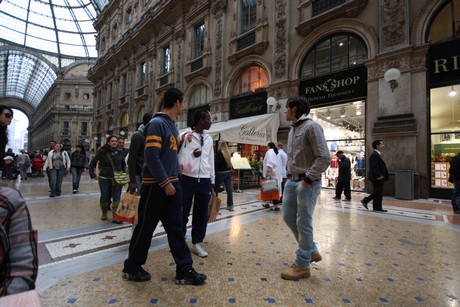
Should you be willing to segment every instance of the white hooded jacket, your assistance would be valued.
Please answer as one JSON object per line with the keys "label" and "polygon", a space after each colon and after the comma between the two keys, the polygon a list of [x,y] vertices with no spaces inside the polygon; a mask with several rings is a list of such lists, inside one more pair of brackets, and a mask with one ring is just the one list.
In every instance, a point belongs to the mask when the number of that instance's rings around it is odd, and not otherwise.
{"label": "white hooded jacket", "polygon": [[[211,184],[215,183],[214,155],[213,142],[212,137],[203,132],[200,136],[200,133],[193,132],[192,138],[190,142],[187,140],[187,136],[184,137],[184,142],[187,142],[187,150],[189,150],[193,157],[192,171],[183,171],[182,174],[190,177],[197,178],[210,178]],[[196,159],[193,155],[193,151],[197,149],[201,149],[201,156]],[[201,146],[201,136],[203,137],[203,146]]]}

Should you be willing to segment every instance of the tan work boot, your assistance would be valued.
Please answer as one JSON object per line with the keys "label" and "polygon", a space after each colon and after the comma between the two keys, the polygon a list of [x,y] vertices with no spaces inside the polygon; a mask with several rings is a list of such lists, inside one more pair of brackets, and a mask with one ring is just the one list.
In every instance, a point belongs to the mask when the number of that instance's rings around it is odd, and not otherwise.
{"label": "tan work boot", "polygon": [[310,269],[308,268],[304,269],[297,267],[294,263],[290,268],[286,269],[281,273],[281,277],[284,279],[289,280],[293,280],[310,277]]}
{"label": "tan work boot", "polygon": [[311,255],[311,259],[310,263],[315,262],[320,262],[322,260],[322,256],[318,253],[314,253],[312,254]]}

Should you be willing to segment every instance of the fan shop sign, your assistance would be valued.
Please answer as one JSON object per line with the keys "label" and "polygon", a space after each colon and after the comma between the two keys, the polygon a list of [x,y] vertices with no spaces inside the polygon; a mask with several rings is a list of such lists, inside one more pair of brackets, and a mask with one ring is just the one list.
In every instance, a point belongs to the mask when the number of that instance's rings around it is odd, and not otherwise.
{"label": "fan shop sign", "polygon": [[311,106],[318,106],[332,103],[342,101],[364,98],[367,96],[367,71],[365,67],[362,67],[333,74],[312,79],[300,81],[299,94],[306,97]]}

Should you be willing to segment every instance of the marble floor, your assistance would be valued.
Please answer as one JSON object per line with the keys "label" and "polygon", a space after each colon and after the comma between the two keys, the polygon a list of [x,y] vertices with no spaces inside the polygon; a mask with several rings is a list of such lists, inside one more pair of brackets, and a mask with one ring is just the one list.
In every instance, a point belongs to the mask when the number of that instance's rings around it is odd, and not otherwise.
{"label": "marble floor", "polygon": [[[126,256],[132,228],[130,224],[117,225],[101,220],[98,203],[99,191],[97,182],[84,175],[79,194],[72,194],[70,175],[65,178],[62,196],[49,199],[47,178],[29,178],[20,188],[31,212],[33,226],[39,231],[39,249],[40,263],[37,289],[44,306],[147,306],[151,305],[170,306],[262,306],[273,305],[286,306],[317,305],[330,306],[343,305],[459,306],[460,296],[460,265],[457,260],[460,253],[460,216],[453,213],[449,202],[432,199],[405,201],[389,198],[384,198],[384,207],[389,213],[378,213],[365,210],[359,203],[364,193],[353,193],[351,202],[332,200],[333,190],[323,189],[314,216],[315,239],[324,260],[311,266],[311,278],[292,281],[280,279],[280,273],[293,262],[297,244],[282,218],[282,213],[263,208],[256,189],[235,193],[235,211],[221,210],[216,221],[208,225],[208,232],[203,246],[210,253],[206,259],[193,255],[195,269],[209,276],[204,286],[178,286],[174,284],[175,267],[162,226],[158,228],[153,237],[149,257],[145,267],[152,275],[152,280],[144,283],[128,282],[121,277],[122,263]],[[222,206],[225,207],[225,194],[221,194]]]}

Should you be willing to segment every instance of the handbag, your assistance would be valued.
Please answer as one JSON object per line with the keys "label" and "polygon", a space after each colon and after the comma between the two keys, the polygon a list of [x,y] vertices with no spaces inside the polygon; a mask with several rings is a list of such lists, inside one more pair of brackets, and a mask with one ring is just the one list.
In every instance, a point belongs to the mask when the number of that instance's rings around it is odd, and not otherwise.
{"label": "handbag", "polygon": [[115,171],[115,169],[113,161],[109,153],[108,154],[109,160],[111,164],[113,171],[114,175],[113,180],[114,183],[120,185],[124,185],[128,183],[129,183],[129,179],[127,173],[122,171]]}
{"label": "handbag", "polygon": [[267,193],[271,192],[278,191],[278,181],[274,179],[269,179],[265,181],[261,184],[261,186],[262,192]]}
{"label": "handbag", "polygon": [[129,181],[127,173],[122,171],[114,171],[114,175],[113,179],[115,183],[120,185],[124,185],[128,183],[129,183]]}
{"label": "handbag", "polygon": [[212,190],[212,192],[210,200],[208,207],[208,223],[215,221],[217,216],[220,209],[221,204],[221,200],[216,194],[214,190]]}
{"label": "handbag", "polygon": [[137,214],[140,197],[136,195],[129,192],[125,192],[122,196],[118,207],[114,217],[115,219],[127,222],[134,224],[136,217]]}

